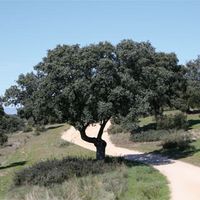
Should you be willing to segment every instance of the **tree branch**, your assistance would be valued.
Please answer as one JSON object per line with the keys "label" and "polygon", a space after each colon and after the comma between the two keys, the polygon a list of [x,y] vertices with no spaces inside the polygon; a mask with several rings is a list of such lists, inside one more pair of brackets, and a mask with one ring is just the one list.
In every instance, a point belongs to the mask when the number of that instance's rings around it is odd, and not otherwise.
{"label": "tree branch", "polygon": [[81,128],[79,130],[81,137],[81,139],[87,142],[91,143],[96,144],[97,140],[100,140],[102,137],[104,129],[106,125],[109,120],[110,119],[107,119],[103,120],[100,124],[100,128],[96,139],[96,137],[91,137],[87,136],[86,131],[87,127],[91,124],[88,123]]}
{"label": "tree branch", "polygon": [[98,134],[97,139],[101,139],[103,134],[103,132],[107,122],[110,120],[108,119],[105,120],[104,119],[100,125],[100,128]]}
{"label": "tree branch", "polygon": [[97,139],[98,138],[92,137],[90,137],[86,135],[86,129],[89,125],[89,123],[85,125],[85,127],[84,125],[82,129],[79,129],[80,135],[81,135],[81,139],[87,142],[95,144]]}

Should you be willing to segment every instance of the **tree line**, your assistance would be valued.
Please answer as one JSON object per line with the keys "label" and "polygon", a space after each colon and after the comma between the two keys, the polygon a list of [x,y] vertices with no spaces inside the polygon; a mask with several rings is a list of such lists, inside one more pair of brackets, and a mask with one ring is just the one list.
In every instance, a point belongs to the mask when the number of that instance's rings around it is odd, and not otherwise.
{"label": "tree line", "polygon": [[24,120],[19,118],[18,116],[10,116],[5,113],[3,107],[1,100],[0,98],[0,146],[2,145],[8,141],[8,137],[7,135],[8,133],[12,133],[18,131],[23,130],[24,124]]}
{"label": "tree line", "polygon": [[[15,85],[6,90],[4,97],[4,102],[8,105],[20,105],[18,111],[18,115],[23,118],[34,124],[43,124],[59,122],[66,122],[75,127],[80,133],[82,139],[95,145],[97,150],[97,159],[105,159],[105,154],[106,142],[102,139],[103,131],[107,123],[110,119],[119,120],[131,129],[139,117],[147,115],[154,115],[157,120],[163,114],[164,108],[175,108],[187,112],[200,107],[200,56],[195,60],[189,61],[185,66],[178,64],[178,59],[175,53],[157,52],[150,42],[136,42],[132,40],[124,40],[116,45],[106,42],[102,42],[82,47],[79,45],[59,45],[55,48],[48,51],[47,56],[43,58],[41,62],[35,66],[33,71],[29,73],[20,75]],[[100,123],[100,128],[96,137],[89,137],[86,132],[87,127],[95,123]]]}

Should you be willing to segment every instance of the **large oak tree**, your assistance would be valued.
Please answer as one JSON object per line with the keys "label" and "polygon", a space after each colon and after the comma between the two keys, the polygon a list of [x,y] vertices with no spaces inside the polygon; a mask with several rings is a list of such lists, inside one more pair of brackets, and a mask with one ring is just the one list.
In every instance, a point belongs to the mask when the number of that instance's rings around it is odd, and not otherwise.
{"label": "large oak tree", "polygon": [[[80,133],[82,139],[95,145],[97,150],[96,155],[97,159],[105,159],[105,153],[106,143],[102,138],[104,129],[107,123],[112,117],[117,118],[130,125],[142,114],[146,113],[147,109],[153,110],[155,106],[159,103],[159,109],[166,104],[166,100],[172,95],[171,84],[178,68],[176,56],[172,55],[157,53],[149,42],[144,42],[138,43],[131,40],[124,40],[116,46],[114,46],[108,42],[102,42],[83,47],[76,45],[58,45],[54,50],[49,50],[47,55],[38,65],[34,67],[34,72],[24,75],[20,75],[16,85],[6,91],[5,98],[8,104],[12,103],[21,105],[20,113],[23,117],[28,118],[32,117],[36,123],[48,123],[50,117],[64,121],[75,127]],[[96,137],[89,137],[86,132],[88,126],[99,122],[100,128]],[[156,99],[155,103],[152,99]]]}
{"label": "large oak tree", "polygon": [[[18,81],[18,85],[12,87],[6,91],[6,95],[7,102],[23,105],[21,110],[33,116],[37,123],[48,115],[53,115],[58,116],[76,128],[80,133],[82,139],[95,145],[97,150],[96,155],[97,159],[104,159],[105,155],[106,142],[102,138],[104,128],[112,116],[126,118],[133,120],[137,117],[143,102],[143,95],[141,86],[137,80],[129,73],[124,73],[123,67],[120,63],[115,47],[111,44],[107,42],[101,42],[96,45],[90,45],[82,48],[78,45],[67,46],[69,45],[57,46],[54,50],[49,50],[47,56],[35,68],[35,73],[30,73],[26,75],[21,75]],[[86,132],[88,126],[99,122],[100,128],[96,137],[89,137]]]}

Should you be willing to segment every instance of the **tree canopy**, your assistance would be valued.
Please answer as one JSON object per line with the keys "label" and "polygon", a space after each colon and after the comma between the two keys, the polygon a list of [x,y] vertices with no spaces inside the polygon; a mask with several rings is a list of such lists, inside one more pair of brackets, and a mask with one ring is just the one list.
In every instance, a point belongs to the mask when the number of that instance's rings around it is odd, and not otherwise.
{"label": "tree canopy", "polygon": [[3,120],[3,118],[5,115],[1,100],[1,97],[0,100],[0,146],[4,144],[6,141],[7,143],[7,136],[5,135],[5,131],[4,131],[2,126]]}
{"label": "tree canopy", "polygon": [[[97,159],[104,159],[106,143],[102,138],[102,134],[107,122],[112,118],[119,118],[126,123],[130,125],[140,116],[149,112],[158,115],[162,114],[163,107],[167,105],[172,106],[171,99],[175,98],[177,94],[176,92],[182,77],[181,67],[178,63],[178,59],[174,53],[168,54],[161,52],[156,52],[154,47],[148,42],[135,42],[131,40],[124,40],[115,46],[108,42],[102,42],[83,47],[76,45],[59,45],[54,49],[48,51],[47,55],[39,64],[34,67],[34,71],[25,75],[20,75],[16,85],[8,89],[5,94],[5,101],[9,104],[20,104],[19,114],[23,117],[27,119],[33,118],[35,123],[46,123],[54,121],[65,121],[72,125],[80,132],[82,139],[95,145],[97,149]],[[97,137],[89,137],[86,132],[86,128],[90,125],[95,123],[100,123],[100,128]]]}
{"label": "tree canopy", "polygon": [[200,108],[200,56],[198,56],[197,59],[189,61],[186,65],[186,70],[187,68],[186,74],[186,78],[188,82],[187,88],[184,96],[186,101],[186,105],[188,112],[192,107],[192,109],[199,108]]}

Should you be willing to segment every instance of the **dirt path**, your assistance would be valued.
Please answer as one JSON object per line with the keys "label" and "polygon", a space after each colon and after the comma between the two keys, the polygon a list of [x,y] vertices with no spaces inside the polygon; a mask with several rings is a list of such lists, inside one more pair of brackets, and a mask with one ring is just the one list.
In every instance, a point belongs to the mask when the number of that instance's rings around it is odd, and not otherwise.
{"label": "dirt path", "polygon": [[[114,156],[124,156],[130,160],[138,160],[142,162],[150,164],[157,169],[163,174],[167,177],[171,191],[171,200],[200,200],[200,168],[183,162],[179,161],[172,160],[167,158],[152,154],[146,154],[124,148],[117,147],[110,141],[109,136],[106,130],[111,125],[108,123],[105,129],[103,136],[107,143],[106,154]],[[70,129],[63,133],[62,138],[63,139],[96,152],[94,145],[85,142],[80,138],[80,134],[72,127]],[[99,128],[98,124],[97,126],[90,126],[87,130],[87,134],[90,136],[96,136],[97,131]]]}

